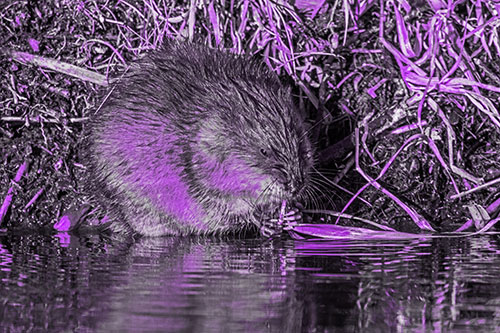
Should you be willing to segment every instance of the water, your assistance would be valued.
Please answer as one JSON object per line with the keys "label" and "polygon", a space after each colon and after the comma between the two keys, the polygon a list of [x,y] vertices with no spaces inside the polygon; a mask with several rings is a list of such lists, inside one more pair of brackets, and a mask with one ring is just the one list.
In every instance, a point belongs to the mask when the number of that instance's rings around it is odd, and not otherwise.
{"label": "water", "polygon": [[142,239],[133,244],[105,241],[98,238],[72,238],[68,245],[53,236],[28,235],[17,236],[2,234],[0,238],[0,324],[2,332],[59,332],[310,332],[407,332],[412,331],[495,332],[500,326],[500,256],[498,235],[486,235],[467,238],[364,242],[320,242],[276,241],[180,238]]}

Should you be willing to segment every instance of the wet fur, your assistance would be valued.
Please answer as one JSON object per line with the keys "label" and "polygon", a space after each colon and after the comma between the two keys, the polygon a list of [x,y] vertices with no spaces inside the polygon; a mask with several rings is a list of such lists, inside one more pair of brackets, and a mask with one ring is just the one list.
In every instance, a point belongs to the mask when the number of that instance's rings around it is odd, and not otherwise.
{"label": "wet fur", "polygon": [[303,120],[293,104],[290,94],[290,88],[283,85],[274,73],[257,61],[195,44],[169,41],[160,49],[137,61],[112,89],[107,99],[92,117],[87,134],[87,157],[89,168],[87,187],[107,211],[114,231],[153,236],[236,232],[252,226],[260,226],[259,215],[278,207],[282,199],[300,200],[309,182],[309,172],[312,166],[311,145],[304,129]]}

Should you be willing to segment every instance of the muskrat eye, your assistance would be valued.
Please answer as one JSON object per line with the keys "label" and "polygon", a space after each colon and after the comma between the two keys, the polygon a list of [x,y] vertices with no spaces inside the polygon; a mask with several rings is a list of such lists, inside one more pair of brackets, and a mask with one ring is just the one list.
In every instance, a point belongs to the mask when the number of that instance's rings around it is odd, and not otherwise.
{"label": "muskrat eye", "polygon": [[268,155],[267,151],[265,149],[261,148],[260,151],[261,154],[265,157],[269,156]]}

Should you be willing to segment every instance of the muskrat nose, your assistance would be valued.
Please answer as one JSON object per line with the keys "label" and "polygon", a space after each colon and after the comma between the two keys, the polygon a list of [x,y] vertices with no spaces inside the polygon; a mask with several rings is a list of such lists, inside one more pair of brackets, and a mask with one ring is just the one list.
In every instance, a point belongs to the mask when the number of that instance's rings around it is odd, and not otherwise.
{"label": "muskrat nose", "polygon": [[299,196],[304,188],[304,178],[300,175],[296,177],[292,177],[287,183],[285,187],[288,192],[294,197],[295,197]]}

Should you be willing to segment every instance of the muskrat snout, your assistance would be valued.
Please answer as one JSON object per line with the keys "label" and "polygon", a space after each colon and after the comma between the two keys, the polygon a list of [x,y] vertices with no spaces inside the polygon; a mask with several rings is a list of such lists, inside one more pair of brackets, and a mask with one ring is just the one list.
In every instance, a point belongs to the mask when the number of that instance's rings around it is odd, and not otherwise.
{"label": "muskrat snout", "polygon": [[290,194],[291,198],[296,199],[300,198],[305,189],[307,185],[304,179],[300,179],[302,180],[297,182],[292,182],[285,186],[285,191]]}

